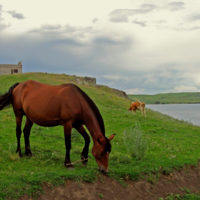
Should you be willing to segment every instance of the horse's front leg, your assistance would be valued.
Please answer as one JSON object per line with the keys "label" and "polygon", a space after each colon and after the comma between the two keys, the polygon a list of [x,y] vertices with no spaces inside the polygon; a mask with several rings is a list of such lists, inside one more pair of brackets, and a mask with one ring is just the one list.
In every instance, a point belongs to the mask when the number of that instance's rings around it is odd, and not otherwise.
{"label": "horse's front leg", "polygon": [[64,164],[69,170],[74,168],[72,164],[71,163],[70,157],[71,141],[71,132],[72,126],[68,124],[65,124],[64,127],[65,143],[66,149],[66,154]]}
{"label": "horse's front leg", "polygon": [[33,123],[34,122],[30,121],[31,120],[27,117],[25,126],[23,130],[25,143],[25,155],[30,156],[32,156],[32,152],[31,152],[29,139],[30,133]]}
{"label": "horse's front leg", "polygon": [[144,107],[143,113],[144,111],[144,115],[146,118],[146,112]]}
{"label": "horse's front leg", "polygon": [[16,153],[20,152],[19,153],[19,157],[22,157],[20,143],[21,134],[22,130],[21,132],[21,127],[22,119],[23,115],[18,115],[20,116],[16,116],[16,130],[17,144],[17,148]]}
{"label": "horse's front leg", "polygon": [[85,130],[83,126],[84,125],[80,125],[80,126],[75,127],[78,132],[82,135],[85,141],[85,145],[81,154],[81,159],[83,164],[86,165],[87,165],[88,159],[89,146],[90,142],[90,138],[89,136]]}

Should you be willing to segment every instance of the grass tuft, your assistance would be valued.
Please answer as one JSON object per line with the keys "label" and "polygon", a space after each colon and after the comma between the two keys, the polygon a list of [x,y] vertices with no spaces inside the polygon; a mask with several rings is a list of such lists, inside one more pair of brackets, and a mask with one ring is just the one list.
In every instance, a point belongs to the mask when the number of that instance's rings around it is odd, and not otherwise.
{"label": "grass tuft", "polygon": [[146,139],[142,136],[144,135],[142,129],[141,131],[141,126],[137,123],[135,123],[135,127],[131,127],[131,128],[125,130],[124,133],[123,138],[124,144],[127,150],[127,152],[131,157],[135,157],[136,159],[140,160],[144,159],[145,155],[145,153],[148,149],[148,143]]}

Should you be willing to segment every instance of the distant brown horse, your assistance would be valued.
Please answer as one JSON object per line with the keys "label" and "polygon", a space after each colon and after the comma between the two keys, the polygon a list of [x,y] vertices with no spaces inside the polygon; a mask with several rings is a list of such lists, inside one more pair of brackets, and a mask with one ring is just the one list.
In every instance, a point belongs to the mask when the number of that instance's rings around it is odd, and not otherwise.
{"label": "distant brown horse", "polygon": [[134,115],[136,112],[136,110],[140,110],[141,112],[141,116],[143,116],[143,113],[146,118],[145,105],[145,103],[144,102],[140,102],[137,98],[136,100],[138,100],[136,102],[132,102],[129,109],[128,110],[133,112]]}
{"label": "distant brown horse", "polygon": [[39,125],[48,127],[60,125],[64,127],[65,142],[66,150],[66,155],[64,163],[66,167],[71,168],[73,167],[70,160],[71,138],[71,131],[73,127],[82,135],[85,140],[85,145],[81,154],[81,158],[84,164],[87,164],[88,152],[89,148],[90,138],[83,126],[84,124],[89,131],[93,139],[94,145],[92,149],[92,153],[96,160],[100,171],[104,172],[108,172],[108,164],[109,154],[111,151],[111,146],[110,141],[114,138],[115,134],[111,135],[109,138],[105,137],[105,131],[103,119],[98,109],[94,103],[80,88],[73,84],[66,84],[55,86],[43,84],[32,80],[29,80],[24,82],[15,84],[10,88],[8,92],[0,96],[0,111],[7,105],[12,104],[16,119],[16,125],[17,147],[16,153],[19,152],[19,156],[22,157],[20,143],[22,119],[24,114],[26,117],[26,123],[23,130],[25,142],[25,154],[32,157],[32,153],[30,147],[29,138],[32,125],[35,123]]}

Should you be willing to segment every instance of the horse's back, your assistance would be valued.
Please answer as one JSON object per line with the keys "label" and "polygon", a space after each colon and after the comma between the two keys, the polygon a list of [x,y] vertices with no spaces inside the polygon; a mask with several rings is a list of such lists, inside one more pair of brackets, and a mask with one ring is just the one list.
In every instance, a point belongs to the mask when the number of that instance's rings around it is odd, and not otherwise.
{"label": "horse's back", "polygon": [[13,92],[13,106],[19,110],[19,109],[23,110],[28,117],[34,122],[40,125],[44,125],[46,126],[63,124],[63,123],[76,115],[80,110],[79,101],[76,94],[76,87],[72,84],[54,85],[49,85],[30,80],[21,83],[17,86]]}

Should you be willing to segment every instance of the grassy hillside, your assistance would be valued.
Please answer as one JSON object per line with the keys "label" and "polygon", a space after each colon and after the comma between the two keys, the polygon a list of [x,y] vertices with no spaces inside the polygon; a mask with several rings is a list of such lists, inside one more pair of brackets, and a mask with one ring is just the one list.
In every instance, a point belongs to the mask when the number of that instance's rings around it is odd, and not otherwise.
{"label": "grassy hillside", "polygon": [[[182,168],[185,164],[196,165],[200,157],[200,127],[194,126],[188,123],[171,118],[148,109],[146,118],[142,118],[138,111],[135,116],[127,111],[131,101],[118,96],[107,87],[101,86],[89,86],[76,84],[82,89],[91,97],[98,107],[103,117],[106,130],[106,137],[116,132],[116,136],[112,142],[112,151],[110,155],[109,168],[108,176],[115,178],[120,181],[127,180],[137,180],[138,178],[145,177],[150,181],[154,181],[158,178],[160,173],[168,173],[174,168]],[[30,141],[33,157],[26,157],[20,158],[15,154],[16,147],[15,118],[11,107],[1,111],[0,112],[0,198],[16,199],[23,194],[36,195],[40,194],[44,183],[49,185],[64,184],[64,179],[74,179],[78,181],[94,181],[100,174],[97,169],[97,165],[95,160],[91,153],[92,141],[90,145],[89,161],[87,167],[79,163],[75,165],[75,170],[68,171],[64,166],[65,149],[63,127],[61,126],[50,128],[34,125],[31,132]],[[63,75],[36,73],[29,74],[7,75],[0,76],[0,93],[6,92],[10,86],[17,82],[21,82],[30,79],[54,85],[75,81],[75,77]],[[71,158],[72,162],[80,159],[80,153],[84,145],[83,139],[78,133],[73,130],[72,137],[72,143]],[[21,142],[22,152],[24,155],[24,141],[22,135]]]}
{"label": "grassy hillside", "polygon": [[190,103],[197,104],[195,103],[200,103],[200,93],[198,92],[194,93],[190,92],[192,93],[168,93],[152,95],[128,95],[128,96],[131,100],[135,101],[135,98],[139,99],[139,100],[144,102],[147,104],[173,104],[186,103],[184,104]]}

